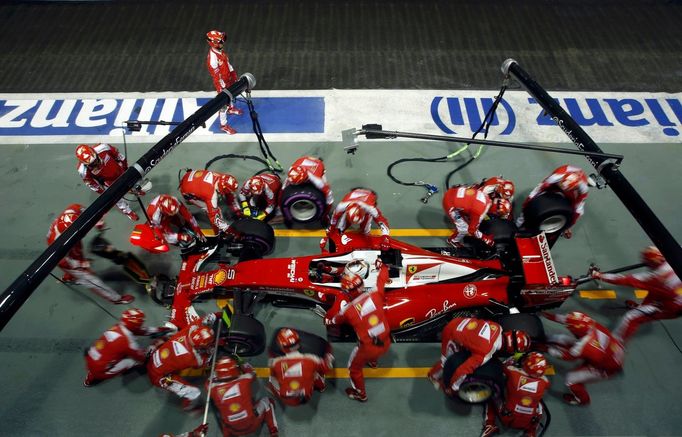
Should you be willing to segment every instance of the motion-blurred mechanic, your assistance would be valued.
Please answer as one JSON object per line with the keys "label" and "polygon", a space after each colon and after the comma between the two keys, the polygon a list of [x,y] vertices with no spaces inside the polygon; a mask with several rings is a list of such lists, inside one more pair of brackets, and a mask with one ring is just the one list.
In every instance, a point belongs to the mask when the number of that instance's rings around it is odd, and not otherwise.
{"label": "motion-blurred mechanic", "polygon": [[[128,166],[125,156],[120,153],[116,147],[101,142],[93,147],[85,144],[82,144],[77,147],[75,153],[79,163],[77,168],[79,174],[87,186],[92,190],[99,194],[103,193],[117,178],[127,170]],[[131,208],[127,201],[122,198],[116,204],[118,209],[133,221],[137,221],[139,217]],[[138,196],[145,193],[141,191],[135,191]]]}
{"label": "motion-blurred mechanic", "polygon": [[189,211],[186,206],[173,196],[163,194],[155,197],[150,203],[147,208],[147,215],[150,221],[150,225],[160,231],[167,243],[183,247],[187,247],[194,243],[196,239],[202,242],[206,240],[196,220]]}
{"label": "motion-blurred mechanic", "polygon": [[[207,67],[212,78],[216,92],[220,93],[238,80],[237,72],[229,61],[227,54],[223,50],[225,39],[225,33],[217,30],[212,30],[205,35],[210,48],[206,60]],[[238,132],[227,123],[227,115],[242,115],[242,111],[234,106],[234,102],[229,106],[225,106],[219,110],[220,129],[225,132],[232,135]]]}
{"label": "motion-blurred mechanic", "polygon": [[207,213],[212,227],[216,235],[221,233],[225,234],[229,232],[230,227],[224,219],[218,202],[219,196],[223,196],[232,213],[238,218],[241,214],[241,210],[237,198],[238,182],[232,175],[214,172],[206,170],[188,170],[182,178],[180,183],[179,190],[186,201],[200,208]]}
{"label": "motion-blurred mechanic", "polygon": [[310,183],[321,192],[325,197],[326,209],[323,215],[323,220],[328,221],[328,216],[333,204],[333,194],[326,178],[326,171],[322,159],[309,156],[302,156],[295,161],[288,171],[287,178],[284,183],[283,189],[290,185],[301,185],[306,183]]}
{"label": "motion-blurred mechanic", "polygon": [[[90,267],[90,262],[86,259],[84,255],[81,241],[78,241],[61,260],[58,265],[64,273],[62,280],[64,282],[72,282],[78,285],[83,285],[99,296],[115,304],[126,304],[131,303],[135,298],[131,295],[126,294],[122,296],[104,283],[101,279],[94,274]],[[48,232],[47,239],[47,244],[50,245],[79,217],[82,211],[82,206],[79,204],[71,204],[53,221]],[[100,220],[96,225],[100,230],[104,228],[104,221]]]}
{"label": "motion-blurred mechanic", "polygon": [[450,244],[455,247],[461,247],[463,238],[468,235],[475,238],[479,239],[489,246],[494,246],[494,240],[492,236],[483,234],[478,230],[481,223],[486,216],[491,207],[493,202],[483,190],[474,188],[469,186],[454,186],[445,193],[443,199],[443,207],[447,215],[455,225],[455,229],[447,241]]}
{"label": "motion-blurred mechanic", "polygon": [[241,204],[243,216],[252,217],[259,220],[265,220],[273,214],[276,208],[282,186],[280,178],[275,173],[263,173],[252,177],[245,182],[239,192],[239,197]]}

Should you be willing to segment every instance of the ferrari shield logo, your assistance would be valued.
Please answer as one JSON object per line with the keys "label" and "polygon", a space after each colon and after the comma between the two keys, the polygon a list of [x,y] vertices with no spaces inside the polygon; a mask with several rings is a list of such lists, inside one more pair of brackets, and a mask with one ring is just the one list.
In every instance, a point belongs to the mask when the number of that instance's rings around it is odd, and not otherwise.
{"label": "ferrari shield logo", "polygon": [[410,265],[408,268],[408,273],[413,274],[417,272],[417,266],[413,265]]}
{"label": "ferrari shield logo", "polygon": [[315,291],[311,289],[305,289],[303,292],[306,296],[311,297],[313,297],[315,295]]}

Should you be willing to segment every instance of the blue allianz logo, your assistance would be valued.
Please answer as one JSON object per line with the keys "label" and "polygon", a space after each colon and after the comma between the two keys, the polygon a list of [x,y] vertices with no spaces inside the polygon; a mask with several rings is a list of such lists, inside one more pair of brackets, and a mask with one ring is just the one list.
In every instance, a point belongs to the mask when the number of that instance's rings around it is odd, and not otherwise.
{"label": "blue allianz logo", "polygon": [[[439,129],[447,134],[457,134],[455,127],[464,127],[467,123],[470,132],[475,132],[481,124],[486,114],[493,105],[494,99],[490,98],[466,98],[450,97],[446,98],[440,97],[436,97],[432,100],[431,107],[431,115],[434,122]],[[505,126],[501,131],[501,135],[508,135],[513,132],[516,124],[516,117],[509,103],[504,99],[502,99],[490,125],[495,126],[500,126],[500,112],[506,113],[506,122]],[[448,118],[443,120],[440,114],[441,105],[445,105],[447,109]],[[466,122],[464,115],[466,113]]]}

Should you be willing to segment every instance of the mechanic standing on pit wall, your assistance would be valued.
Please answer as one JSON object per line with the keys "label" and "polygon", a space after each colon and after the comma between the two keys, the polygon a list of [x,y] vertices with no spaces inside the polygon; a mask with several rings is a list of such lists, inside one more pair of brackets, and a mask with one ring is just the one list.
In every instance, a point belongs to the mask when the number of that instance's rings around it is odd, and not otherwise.
{"label": "mechanic standing on pit wall", "polygon": [[583,360],[583,364],[567,373],[565,380],[566,385],[571,392],[563,395],[564,402],[574,405],[586,405],[590,403],[590,397],[584,385],[585,383],[606,379],[622,370],[624,355],[624,348],[621,342],[612,335],[607,328],[597,323],[584,313],[574,311],[565,315],[544,312],[542,315],[549,320],[564,324],[573,336],[559,334],[548,336],[548,346],[547,350],[550,355],[565,360]]}
{"label": "mechanic standing on pit wall", "polygon": [[202,209],[208,215],[212,228],[216,235],[221,233],[226,234],[230,233],[231,229],[224,219],[218,203],[218,198],[221,194],[225,199],[233,214],[237,217],[241,216],[241,211],[237,198],[238,182],[232,175],[213,172],[206,170],[189,170],[189,169],[182,178],[180,183],[179,190],[186,201]]}
{"label": "mechanic standing on pit wall", "polygon": [[[92,292],[114,304],[127,304],[134,301],[134,296],[126,294],[122,296],[118,293],[109,287],[98,277],[94,273],[90,267],[90,262],[85,258],[83,253],[82,242],[78,241],[58,264],[64,273],[62,281],[66,283],[70,282],[87,287]],[[82,206],[79,204],[71,204],[51,223],[47,238],[47,244],[50,245],[79,217],[82,211]],[[103,219],[96,224],[97,229],[103,229],[105,226]]]}
{"label": "mechanic standing on pit wall", "polygon": [[[217,30],[212,30],[205,35],[210,48],[206,60],[207,67],[212,78],[216,92],[220,93],[238,80],[237,72],[233,67],[223,49],[225,41],[225,33]],[[227,114],[234,115],[242,115],[242,110],[235,108],[232,103],[229,107],[225,106],[219,110],[220,129],[225,132],[232,135],[238,132],[227,123]]]}
{"label": "mechanic standing on pit wall", "polygon": [[209,314],[208,316],[180,330],[154,351],[147,364],[147,372],[151,383],[175,394],[181,398],[183,407],[187,412],[199,406],[201,390],[186,381],[176,374],[182,370],[189,368],[197,368],[205,365],[210,361],[214,340],[214,333],[212,328],[204,325],[212,325],[216,318],[216,314]]}
{"label": "mechanic standing on pit wall", "polygon": [[522,358],[521,367],[517,366],[515,359],[511,357],[505,360],[503,370],[506,380],[506,389],[504,399],[490,400],[485,409],[485,422],[481,437],[489,437],[500,432],[500,428],[496,424],[497,416],[505,427],[524,430],[524,437],[535,437],[543,412],[541,401],[545,392],[550,386],[549,380],[544,376],[548,365],[544,356],[537,352],[530,352]]}
{"label": "mechanic standing on pit wall", "polygon": [[126,309],[122,314],[120,322],[103,333],[86,352],[85,359],[88,372],[82,385],[89,387],[104,380],[112,378],[134,367],[144,364],[147,353],[152,353],[155,347],[151,346],[146,350],[141,349],[136,341],[135,336],[146,336],[155,335],[169,331],[166,327],[148,328],[143,327],[145,315],[141,309]]}
{"label": "mechanic standing on pit wall", "polygon": [[[503,331],[501,326],[495,322],[473,318],[465,318],[459,317],[453,319],[447,324],[442,333],[441,352],[441,359],[429,370],[428,377],[436,389],[443,389],[446,395],[451,396],[458,391],[465,378],[492,358],[497,351],[502,349],[508,353],[526,352],[530,346],[530,339],[525,332],[516,330]],[[443,381],[443,367],[450,356],[463,349],[468,350],[471,354],[456,370],[448,381]]]}
{"label": "mechanic standing on pit wall", "polygon": [[455,247],[461,247],[464,237],[469,235],[482,241],[489,246],[494,246],[494,241],[493,236],[482,234],[478,229],[482,221],[486,216],[492,205],[491,199],[480,189],[476,189],[469,186],[456,186],[451,188],[444,194],[443,201],[443,207],[447,215],[454,223],[455,229],[447,241],[451,245]]}
{"label": "mechanic standing on pit wall", "polygon": [[264,421],[268,427],[270,437],[278,437],[278,430],[273,401],[269,398],[263,397],[254,404],[252,393],[252,385],[256,379],[256,372],[248,362],[241,366],[232,357],[225,357],[218,360],[215,367],[215,374],[211,388],[210,397],[219,412],[221,429],[224,437],[249,435],[258,432]]}
{"label": "mechanic standing on pit wall", "polygon": [[372,220],[378,225],[382,232],[381,250],[388,250],[390,247],[390,230],[388,222],[377,206],[377,194],[372,190],[361,188],[355,188],[345,195],[335,209],[325,236],[320,242],[320,247],[323,252],[329,240],[329,235],[334,232],[343,233],[349,228],[357,226],[364,235],[370,235]]}
{"label": "mechanic standing on pit wall", "polygon": [[311,398],[315,389],[322,393],[326,390],[325,373],[333,367],[333,358],[329,344],[324,359],[314,354],[300,352],[300,337],[296,330],[289,328],[281,328],[277,334],[277,344],[284,355],[275,357],[269,360],[270,375],[267,390],[284,404],[290,406],[295,406],[307,403]]}
{"label": "mechanic standing on pit wall", "polygon": [[[341,287],[352,301],[345,305],[335,305],[325,317],[325,325],[340,325],[346,322],[352,326],[358,338],[358,343],[350,354],[348,367],[352,386],[347,388],[345,392],[350,399],[366,402],[367,398],[364,380],[363,369],[366,364],[373,368],[377,367],[377,360],[388,351],[391,342],[390,329],[384,310],[384,288],[388,278],[388,268],[378,258],[375,263],[375,267],[379,272],[376,283],[376,289],[370,290],[365,289],[362,275],[353,271],[346,269],[341,279]],[[367,272],[370,266],[366,266]]]}
{"label": "mechanic standing on pit wall", "polygon": [[[275,173],[263,173],[252,177],[245,182],[239,192],[239,197],[241,204],[243,216],[252,217],[258,220],[264,220],[274,213],[282,186],[280,178]],[[259,214],[254,214],[257,210]]]}
{"label": "mechanic standing on pit wall", "polygon": [[[128,166],[126,159],[115,147],[104,143],[100,143],[93,147],[85,144],[82,144],[77,147],[75,153],[79,163],[77,168],[80,176],[89,188],[99,194],[103,193],[117,178],[127,170]],[[122,198],[116,204],[117,208],[133,221],[138,221],[139,217],[131,208],[127,201]],[[141,195],[146,193],[138,191],[134,194]]]}
{"label": "mechanic standing on pit wall", "polygon": [[629,275],[602,273],[594,270],[590,276],[601,281],[617,285],[624,285],[649,291],[641,305],[637,305],[634,301],[629,300],[625,302],[630,310],[626,312],[617,328],[612,333],[624,343],[626,343],[642,323],[663,319],[673,319],[682,315],[682,283],[665,259],[660,251],[654,245],[644,249],[641,253],[642,262],[648,267],[648,271]]}
{"label": "mechanic standing on pit wall", "polygon": [[324,195],[326,204],[326,208],[323,214],[323,226],[327,226],[329,219],[329,215],[334,201],[332,192],[326,178],[326,170],[322,159],[309,156],[302,156],[294,162],[288,171],[287,179],[284,181],[283,189],[290,185],[301,185],[306,183],[310,183]]}
{"label": "mechanic standing on pit wall", "polygon": [[[561,192],[571,203],[574,212],[569,224],[565,229],[562,235],[568,239],[572,237],[572,233],[571,228],[584,213],[584,206],[589,190],[588,179],[583,170],[577,167],[569,165],[564,165],[559,167],[530,192],[528,198],[524,201],[522,210],[525,209],[530,201],[541,194],[547,192]],[[524,222],[523,214],[517,219],[517,224],[520,228]]]}
{"label": "mechanic standing on pit wall", "polygon": [[[202,242],[206,240],[196,220],[189,211],[186,206],[173,196],[162,194],[154,198],[147,207],[147,215],[150,221],[149,225],[160,231],[167,243],[184,247],[188,247],[194,242],[195,238]],[[174,226],[177,230],[173,230]]]}

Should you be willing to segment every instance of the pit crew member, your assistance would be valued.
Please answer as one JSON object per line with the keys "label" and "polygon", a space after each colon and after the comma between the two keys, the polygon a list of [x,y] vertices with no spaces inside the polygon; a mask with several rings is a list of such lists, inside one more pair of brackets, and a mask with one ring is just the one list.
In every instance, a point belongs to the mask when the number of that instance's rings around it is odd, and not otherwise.
{"label": "pit crew member", "polygon": [[358,343],[350,354],[348,366],[352,385],[346,389],[347,396],[351,399],[363,402],[367,401],[363,372],[363,368],[366,364],[373,368],[377,366],[377,360],[388,351],[391,341],[389,324],[384,311],[384,288],[388,278],[388,268],[378,258],[374,266],[379,270],[375,289],[365,289],[362,270],[369,271],[369,267],[366,262],[363,270],[351,269],[346,269],[341,279],[341,286],[351,301],[345,304],[337,302],[325,317],[325,325],[339,325],[346,323],[352,326],[358,338]]}
{"label": "pit crew member", "polygon": [[443,201],[443,207],[447,215],[454,223],[455,229],[447,241],[451,245],[457,247],[461,247],[463,238],[468,235],[481,240],[488,246],[494,246],[494,240],[492,236],[481,233],[478,229],[482,221],[485,217],[492,205],[491,199],[485,194],[483,190],[477,189],[467,186],[456,186],[451,188],[444,194]]}
{"label": "pit crew member", "polygon": [[252,392],[252,385],[256,379],[255,371],[248,363],[241,366],[232,357],[223,357],[216,362],[215,373],[210,390],[210,397],[219,412],[221,420],[220,424],[224,437],[249,435],[257,432],[265,421],[271,437],[279,436],[276,418],[274,412],[274,403],[270,398],[264,397],[254,403]]}
{"label": "pit crew member", "polygon": [[492,400],[486,405],[484,426],[481,437],[489,437],[501,431],[495,422],[497,417],[505,427],[523,430],[525,437],[535,437],[543,412],[541,401],[545,392],[550,386],[549,380],[544,376],[548,365],[544,356],[537,352],[530,352],[524,356],[521,362],[521,366],[517,366],[514,358],[510,358],[505,361],[503,369],[506,379],[506,385],[505,398],[496,402]]}
{"label": "pit crew member", "polygon": [[[61,260],[58,265],[64,273],[62,279],[63,282],[70,282],[87,287],[92,292],[114,304],[127,304],[135,300],[132,295],[126,294],[122,296],[117,292],[105,284],[90,268],[90,263],[85,257],[83,253],[82,242],[78,241]],[[53,221],[47,235],[47,244],[50,245],[79,217],[82,211],[82,206],[79,204],[71,204]],[[105,226],[103,220],[100,220],[96,226],[101,230]]]}
{"label": "pit crew member", "polygon": [[206,170],[188,170],[182,178],[180,183],[179,190],[186,201],[202,209],[208,215],[212,228],[216,235],[220,233],[225,234],[229,232],[229,226],[224,219],[218,203],[219,196],[223,196],[232,213],[237,217],[241,215],[241,210],[237,198],[238,182],[232,175],[219,173]]}
{"label": "pit crew member", "polygon": [[109,379],[134,367],[144,364],[147,353],[153,351],[153,346],[146,350],[141,348],[136,341],[135,336],[147,336],[167,332],[167,328],[161,327],[155,328],[143,327],[145,315],[142,310],[135,308],[125,310],[121,316],[120,322],[107,330],[99,337],[87,351],[85,357],[87,372],[83,385],[89,387],[104,380]]}
{"label": "pit crew member", "polygon": [[[571,202],[574,213],[567,228],[563,232],[564,238],[571,238],[572,234],[571,228],[584,213],[584,206],[589,190],[588,179],[583,170],[577,167],[569,165],[563,165],[556,169],[531,191],[527,199],[524,201],[522,210],[533,199],[543,193],[548,192],[561,192]],[[523,213],[516,222],[519,227],[523,225],[524,221]]]}
{"label": "pit crew member", "polygon": [[275,173],[263,173],[252,177],[245,182],[239,192],[239,197],[241,204],[243,215],[260,220],[264,220],[273,214],[277,204],[282,184],[280,179]]}
{"label": "pit crew member", "polygon": [[585,383],[606,379],[622,370],[624,355],[624,347],[620,340],[614,337],[608,329],[597,323],[584,313],[575,311],[565,315],[548,313],[541,313],[545,318],[565,325],[573,336],[559,334],[548,337],[548,346],[547,350],[550,355],[565,360],[583,360],[582,365],[568,372],[565,379],[566,385],[571,392],[563,395],[564,402],[574,405],[586,405],[590,403],[590,397],[584,385]]}
{"label": "pit crew member", "polygon": [[322,159],[309,156],[302,156],[294,162],[288,171],[287,178],[284,183],[283,189],[290,185],[300,185],[306,183],[310,183],[323,193],[327,207],[323,216],[325,220],[328,220],[328,215],[331,210],[334,201],[331,189],[327,181],[325,167]]}
{"label": "pit crew member", "polygon": [[[516,330],[503,331],[501,326],[495,322],[472,318],[457,317],[447,324],[442,333],[441,352],[441,358],[429,371],[428,376],[436,389],[441,388],[449,396],[453,395],[460,387],[465,378],[492,358],[495,353],[501,349],[508,353],[526,352],[530,346],[530,339],[525,332]],[[443,367],[449,356],[463,349],[468,350],[472,354],[455,371],[449,381],[443,381]]]}
{"label": "pit crew member", "polygon": [[473,187],[481,190],[493,200],[497,198],[507,199],[509,202],[513,201],[513,196],[515,192],[515,184],[510,180],[505,179],[501,176],[493,177],[484,179],[479,183],[474,185]]}
{"label": "pit crew member", "polygon": [[[229,61],[227,54],[223,50],[225,39],[225,33],[217,30],[212,30],[205,35],[210,48],[206,60],[206,64],[213,81],[216,92],[220,93],[238,80],[237,73]],[[220,129],[225,132],[232,135],[238,132],[227,123],[227,115],[242,115],[242,111],[234,106],[233,101],[230,106],[225,106],[219,110]]]}
{"label": "pit crew member", "polygon": [[160,231],[167,243],[184,247],[188,247],[197,239],[202,242],[206,240],[196,220],[189,211],[186,206],[173,196],[163,194],[155,197],[150,203],[147,208],[147,215],[150,221],[150,225]]}
{"label": "pit crew member", "polygon": [[601,273],[597,271],[592,271],[592,277],[601,281],[617,285],[623,285],[648,290],[648,294],[640,305],[629,299],[626,303],[629,308],[612,334],[624,343],[628,341],[642,323],[663,319],[673,319],[682,315],[682,283],[665,259],[660,251],[653,245],[644,249],[641,253],[642,262],[648,267],[648,271],[627,275]]}
{"label": "pit crew member", "polygon": [[[81,144],[76,148],[75,153],[79,163],[77,168],[80,176],[89,188],[99,194],[103,193],[117,178],[127,170],[128,166],[125,156],[120,153],[116,147],[101,142],[93,147],[85,144]],[[139,217],[131,208],[127,201],[122,198],[116,204],[117,208],[133,221],[138,221]],[[145,193],[137,190],[136,194],[143,194]]]}
{"label": "pit crew member", "polygon": [[208,424],[201,424],[191,431],[179,434],[163,434],[159,437],[205,437],[207,434],[209,428]]}
{"label": "pit crew member", "polygon": [[320,248],[324,251],[329,239],[329,235],[333,232],[343,233],[349,228],[358,227],[363,234],[369,235],[372,221],[374,221],[381,230],[382,235],[381,250],[388,250],[390,247],[390,231],[388,222],[377,206],[377,194],[372,190],[361,188],[355,188],[345,195],[341,201],[336,207],[330,221],[330,225],[326,231],[326,235],[320,242]]}
{"label": "pit crew member", "polygon": [[289,328],[283,328],[278,331],[276,339],[280,349],[285,354],[269,359],[270,375],[267,389],[284,404],[290,406],[296,406],[309,402],[315,390],[323,393],[326,389],[325,373],[332,368],[333,358],[329,347],[324,359],[314,354],[300,352],[300,337],[296,330]]}

